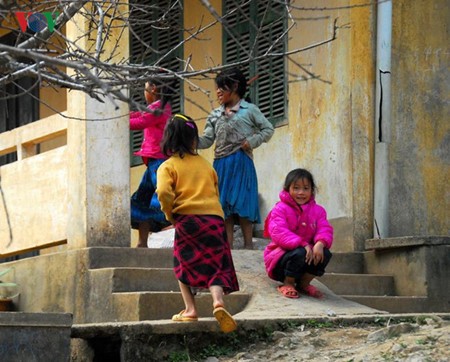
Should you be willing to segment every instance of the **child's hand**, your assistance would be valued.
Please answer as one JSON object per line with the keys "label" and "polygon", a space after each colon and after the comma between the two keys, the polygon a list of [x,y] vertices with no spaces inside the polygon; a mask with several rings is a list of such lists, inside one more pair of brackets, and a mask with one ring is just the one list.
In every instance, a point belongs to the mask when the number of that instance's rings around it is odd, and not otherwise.
{"label": "child's hand", "polygon": [[324,258],[324,251],[323,253],[324,244],[320,241],[318,241],[314,246],[312,254],[313,254],[314,264],[314,265],[318,265],[318,264],[323,262]]}
{"label": "child's hand", "polygon": [[242,142],[241,147],[244,151],[250,151],[252,149],[250,143],[249,144],[248,140],[246,140]]}
{"label": "child's hand", "polygon": [[313,256],[313,252],[311,248],[311,246],[307,245],[306,247],[305,245],[306,255],[305,260],[308,265],[310,265],[313,260],[314,260]]}

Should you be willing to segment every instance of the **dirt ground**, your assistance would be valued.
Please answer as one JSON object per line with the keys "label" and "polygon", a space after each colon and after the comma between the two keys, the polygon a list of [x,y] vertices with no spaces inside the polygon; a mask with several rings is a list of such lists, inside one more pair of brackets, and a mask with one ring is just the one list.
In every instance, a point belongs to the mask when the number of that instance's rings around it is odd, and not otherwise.
{"label": "dirt ground", "polygon": [[439,317],[430,317],[418,318],[414,321],[397,323],[385,326],[379,325],[366,325],[347,327],[328,328],[320,325],[314,326],[302,325],[288,332],[274,332],[271,341],[252,345],[230,357],[211,357],[205,360],[209,362],[218,361],[222,362],[267,361],[292,362],[301,361],[344,361],[348,362],[397,361],[419,362],[432,361],[450,361],[450,350],[449,346],[450,338],[450,322]]}

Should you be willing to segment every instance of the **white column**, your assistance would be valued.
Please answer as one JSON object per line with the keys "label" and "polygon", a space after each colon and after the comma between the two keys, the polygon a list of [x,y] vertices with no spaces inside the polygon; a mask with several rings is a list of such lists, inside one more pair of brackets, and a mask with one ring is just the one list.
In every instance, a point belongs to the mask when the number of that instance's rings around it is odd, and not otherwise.
{"label": "white column", "polygon": [[391,138],[391,49],[392,27],[392,1],[386,1],[378,3],[377,20],[377,41],[376,82],[375,127],[375,161],[374,184],[374,238],[379,236],[382,238],[389,236],[389,149]]}
{"label": "white column", "polygon": [[128,114],[126,105],[117,110],[106,100],[104,104],[90,98],[86,94],[70,95],[68,113],[73,116],[95,120],[70,120],[68,127],[68,165],[69,169],[68,206],[68,243],[70,248],[78,248],[96,246],[130,246],[130,239],[129,150],[129,128],[128,117],[109,119],[120,114]]}

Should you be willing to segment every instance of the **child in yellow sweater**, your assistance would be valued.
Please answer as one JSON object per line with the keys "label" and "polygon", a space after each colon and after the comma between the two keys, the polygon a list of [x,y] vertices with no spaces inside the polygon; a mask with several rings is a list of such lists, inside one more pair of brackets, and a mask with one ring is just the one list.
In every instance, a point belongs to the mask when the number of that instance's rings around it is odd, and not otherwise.
{"label": "child in yellow sweater", "polygon": [[174,258],[174,269],[186,308],[171,318],[175,322],[190,322],[198,320],[195,298],[191,288],[209,288],[213,301],[213,313],[219,324],[222,331],[226,333],[234,331],[237,327],[235,320],[224,307],[223,295],[239,290],[238,284],[230,249],[225,232],[224,215],[219,199],[217,175],[209,162],[197,153],[198,131],[196,124],[190,117],[176,113],[168,123],[165,129],[162,143],[163,153],[169,157],[157,170],[157,193],[161,208],[167,219],[175,225]]}

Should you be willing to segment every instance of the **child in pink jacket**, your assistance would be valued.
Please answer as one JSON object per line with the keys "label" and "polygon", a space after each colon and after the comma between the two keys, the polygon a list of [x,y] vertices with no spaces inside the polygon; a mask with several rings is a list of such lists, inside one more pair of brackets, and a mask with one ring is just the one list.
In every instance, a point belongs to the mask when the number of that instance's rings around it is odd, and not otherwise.
{"label": "child in pink jacket", "polygon": [[137,247],[147,247],[147,241],[150,232],[157,232],[171,225],[165,218],[156,195],[156,172],[159,166],[166,160],[166,156],[162,152],[160,144],[162,140],[165,127],[172,114],[170,102],[172,91],[167,79],[162,78],[159,73],[155,73],[145,82],[144,96],[148,104],[148,112],[135,111],[130,113],[130,130],[143,130],[143,139],[140,150],[133,154],[142,157],[144,163],[147,167],[136,192],[134,192],[131,198],[131,225],[133,229],[138,229],[139,237]]}
{"label": "child in pink jacket", "polygon": [[286,177],[283,189],[280,193],[280,200],[272,209],[266,219],[265,224],[264,235],[271,238],[271,241],[264,250],[264,259],[266,270],[270,278],[283,283],[277,290],[286,298],[299,298],[299,291],[313,297],[320,298],[324,295],[310,283],[317,276],[322,276],[332,255],[330,250],[333,240],[333,229],[328,221],[325,209],[316,203],[314,199],[316,188],[312,174],[304,169],[296,169],[289,172]]}

